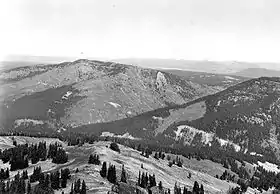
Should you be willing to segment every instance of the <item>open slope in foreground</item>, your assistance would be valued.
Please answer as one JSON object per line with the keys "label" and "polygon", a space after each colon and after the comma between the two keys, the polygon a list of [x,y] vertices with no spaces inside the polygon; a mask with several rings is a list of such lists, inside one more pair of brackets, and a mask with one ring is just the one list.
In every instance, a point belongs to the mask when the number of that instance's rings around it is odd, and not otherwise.
{"label": "open slope in foreground", "polygon": [[[110,163],[116,165],[118,179],[120,179],[121,166],[124,165],[128,176],[128,180],[133,184],[137,181],[139,171],[143,172],[147,172],[151,174],[155,173],[157,184],[161,180],[165,188],[170,188],[172,192],[175,182],[176,182],[181,186],[186,186],[191,189],[195,181],[204,185],[205,193],[222,194],[226,192],[229,187],[238,186],[234,183],[233,183],[214,178],[216,174],[221,175],[225,169],[219,164],[206,160],[202,160],[198,161],[194,159],[190,160],[180,156],[183,160],[183,167],[181,168],[175,165],[168,167],[168,160],[157,160],[151,156],[147,158],[143,156],[136,150],[120,145],[119,145],[121,152],[119,153],[114,151],[109,148],[110,142],[99,141],[92,144],[85,144],[81,146],[68,146],[57,139],[20,137],[0,137],[0,141],[6,141],[11,148],[13,138],[19,142],[17,143],[37,143],[41,141],[52,142],[57,141],[63,145],[69,155],[69,163],[58,165],[52,163],[49,160],[40,162],[35,165],[30,165],[27,170],[29,174],[31,174],[34,166],[41,166],[44,172],[49,172],[66,167],[70,169],[72,173],[66,189],[62,189],[67,193],[70,191],[71,183],[72,182],[79,178],[86,181],[88,193],[94,193],[105,194],[111,190],[112,184],[100,176],[99,172],[101,168],[101,165],[88,164],[88,159],[90,154],[99,154],[101,162],[106,161],[108,165]],[[247,194],[257,192],[249,188]],[[4,166],[1,162],[0,167],[8,167],[7,163]],[[78,173],[74,172],[76,168],[80,169]],[[187,178],[190,172],[192,174],[191,178]],[[17,172],[11,172],[13,177]],[[56,191],[56,193],[61,193],[61,191]],[[143,164],[143,169],[141,168],[141,164]],[[170,155],[171,158],[176,156]]]}

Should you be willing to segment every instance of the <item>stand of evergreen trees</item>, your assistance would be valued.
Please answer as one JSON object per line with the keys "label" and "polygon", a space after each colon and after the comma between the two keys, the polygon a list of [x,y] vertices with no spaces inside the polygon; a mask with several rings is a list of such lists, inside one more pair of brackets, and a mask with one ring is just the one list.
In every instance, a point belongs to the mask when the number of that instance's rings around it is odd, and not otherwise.
{"label": "stand of evergreen trees", "polygon": [[9,169],[8,168],[4,169],[1,168],[0,173],[0,180],[4,180],[9,178],[10,176]]}
{"label": "stand of evergreen trees", "polygon": [[[250,149],[247,153],[241,152],[236,152],[232,145],[222,146],[214,139],[211,146],[207,145],[193,146],[182,145],[179,141],[174,143],[174,140],[162,137],[156,141],[154,139],[134,140],[111,137],[98,137],[97,135],[81,133],[70,133],[56,134],[37,134],[15,133],[2,133],[2,135],[10,135],[12,136],[17,135],[39,137],[56,137],[63,141],[67,141],[69,145],[81,145],[86,142],[90,143],[101,140],[106,141],[110,141],[130,147],[139,151],[145,156],[148,157],[154,152],[160,152],[169,153],[183,156],[189,158],[194,158],[198,160],[204,159],[208,159],[214,162],[220,163],[225,167],[238,174],[240,181],[238,181],[241,187],[245,184],[261,190],[265,190],[273,186],[279,188],[279,181],[277,181],[280,177],[278,174],[267,172],[259,167],[252,178],[248,174],[244,167],[238,167],[236,160],[240,162],[246,161],[252,164],[259,162],[265,162],[267,161],[279,165],[280,163],[273,152],[269,153],[258,149],[258,152],[264,156],[256,155],[250,155]],[[29,160],[35,162],[39,160],[44,160],[44,145],[36,146],[31,149],[25,145],[18,145],[14,141],[15,148],[2,151],[0,151],[0,158],[4,163],[9,162],[11,163],[11,170],[21,169],[27,166]],[[60,153],[62,159],[56,158],[53,162],[65,161],[66,156]],[[228,178],[224,175],[222,179],[226,178],[227,180],[232,178]],[[156,158],[161,158],[158,153]],[[172,148],[170,145],[171,141],[173,144]],[[34,154],[39,152],[42,154]],[[31,152],[33,150],[33,155]]]}
{"label": "stand of evergreen trees", "polygon": [[107,172],[107,180],[112,183],[115,184],[117,183],[116,169],[115,165],[110,165]]}
{"label": "stand of evergreen trees", "polygon": [[139,184],[137,185],[143,188],[149,188],[153,187],[157,185],[156,183],[156,179],[154,174],[152,175],[148,174],[147,172],[145,173],[143,172],[142,174],[139,170],[139,174],[137,182]]}
{"label": "stand of evergreen trees", "polygon": [[100,165],[101,163],[99,159],[99,156],[96,154],[92,155],[92,153],[89,157],[88,163],[91,164]]}
{"label": "stand of evergreen trees", "polygon": [[[0,183],[0,193],[3,194],[21,194],[28,193],[26,194],[45,193],[52,193],[53,190],[56,190],[60,188],[66,188],[67,184],[67,180],[71,178],[70,174],[70,170],[68,168],[62,169],[60,170],[62,171],[56,171],[49,174],[47,173],[42,173],[41,167],[39,166],[40,167],[35,167],[33,171],[33,173],[28,179],[28,175],[27,170],[22,171],[22,174],[19,173],[15,175],[14,179],[12,180],[5,181],[1,180]],[[35,181],[39,181],[39,184],[35,186],[33,190],[31,190],[31,183],[37,182]],[[84,194],[85,193],[86,193],[85,189],[86,191],[85,183],[83,183],[84,185],[82,190]]]}
{"label": "stand of evergreen trees", "polygon": [[29,160],[33,164],[46,160],[47,158],[52,159],[53,164],[54,163],[61,164],[68,162],[68,157],[66,153],[58,143],[52,144],[49,145],[49,149],[47,149],[46,142],[40,142],[37,144],[27,145],[29,144],[18,145],[14,143],[16,146],[12,148],[6,149],[2,151],[0,151],[0,159],[5,163],[9,162],[10,164],[10,170],[13,171],[26,168],[29,166]]}
{"label": "stand of evergreen trees", "polygon": [[165,154],[160,151],[161,152],[155,152],[154,158],[156,159],[160,159],[164,160],[165,158]]}
{"label": "stand of evergreen trees", "polygon": [[[263,162],[267,161],[275,164],[280,165],[280,160],[279,162],[277,158],[273,152],[269,153],[258,149],[258,153],[262,154],[264,156],[254,155],[250,155],[250,149],[247,153],[241,152],[236,152],[232,145],[221,146],[216,137],[211,146],[207,145],[194,146],[190,146],[184,145],[180,143],[174,142],[174,140],[164,136],[159,136],[156,142],[154,139],[136,140],[112,137],[101,137],[97,134],[80,133],[76,132],[54,133],[39,133],[13,132],[15,131],[6,133],[2,132],[0,136],[18,136],[41,137],[57,138],[63,141],[68,142],[68,145],[80,145],[84,143],[92,143],[96,141],[112,141],[138,150],[142,152],[148,149],[148,156],[152,153],[149,151],[163,151],[166,153],[170,153],[187,157],[190,155],[192,158],[203,159],[207,159],[211,160],[215,162],[222,163],[222,160],[226,158],[231,158],[240,162],[242,161],[246,161],[250,163],[257,163],[257,161]],[[170,144],[174,144],[171,148]]]}
{"label": "stand of evergreen trees", "polygon": [[109,165],[108,170],[107,167],[107,163],[105,162],[104,161],[100,172],[101,177],[106,178],[107,178],[108,181],[114,184],[118,183],[117,182],[116,169],[115,165]]}
{"label": "stand of evergreen trees", "polygon": [[[13,180],[9,180],[5,182],[2,179],[0,182],[0,193],[3,194],[8,194],[12,193],[23,194],[25,193],[27,188],[26,187],[25,179],[22,177],[21,177],[19,173],[17,174],[16,174]],[[28,184],[30,184],[29,182]]]}
{"label": "stand of evergreen trees", "polygon": [[70,194],[86,194],[86,184],[84,180],[81,182],[81,179],[76,180],[74,183],[72,183]]}

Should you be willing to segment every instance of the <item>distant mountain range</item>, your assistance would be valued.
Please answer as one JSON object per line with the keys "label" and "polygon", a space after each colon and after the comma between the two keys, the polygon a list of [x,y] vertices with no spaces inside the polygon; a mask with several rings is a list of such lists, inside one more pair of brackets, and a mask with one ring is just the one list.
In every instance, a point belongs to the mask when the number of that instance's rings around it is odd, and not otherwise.
{"label": "distant mountain range", "polygon": [[[187,71],[208,73],[217,74],[227,74],[239,76],[244,77],[255,78],[263,76],[271,77],[275,77],[280,76],[280,64],[274,63],[254,63],[234,61],[211,61],[203,60],[199,61],[191,60],[161,59],[132,58],[116,59],[91,58],[86,58],[103,61],[110,61],[117,62],[122,64],[135,65],[147,68],[166,70],[176,72],[177,76],[179,71]],[[54,57],[50,56],[33,56],[17,55],[13,55],[8,57],[4,60],[0,62],[0,71],[9,69],[17,67],[33,65],[42,64],[56,64],[69,61],[73,61],[78,59],[78,57],[68,57],[58,56]],[[80,57],[83,58],[82,53]]]}
{"label": "distant mountain range", "polygon": [[[267,69],[263,68],[249,68],[245,69],[235,73],[233,73],[233,75],[247,77],[253,78],[262,77],[280,77],[280,71]],[[279,65],[280,67],[280,64]]]}
{"label": "distant mountain range", "polygon": [[[183,71],[179,74],[183,75],[187,75],[188,73],[184,73],[184,71],[200,72],[216,74],[226,74],[239,76],[253,78],[262,77],[260,76],[273,77],[280,76],[280,64],[270,63],[253,63],[233,61],[197,61],[185,60],[163,59],[135,59],[117,59],[112,61],[114,61],[126,64],[130,64],[137,65],[144,67],[162,69],[175,72],[178,76],[178,71]],[[278,67],[278,70],[269,69],[274,67]],[[265,66],[267,68],[261,68]]]}

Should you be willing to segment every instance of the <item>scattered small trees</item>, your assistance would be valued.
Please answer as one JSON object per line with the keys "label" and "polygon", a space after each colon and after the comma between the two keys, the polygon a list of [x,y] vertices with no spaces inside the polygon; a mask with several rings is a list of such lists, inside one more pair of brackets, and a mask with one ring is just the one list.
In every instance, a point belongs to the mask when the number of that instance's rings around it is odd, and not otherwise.
{"label": "scattered small trees", "polygon": [[[183,189],[183,194],[204,194],[204,188],[202,184],[201,184],[200,188],[198,182],[196,181],[195,180],[194,185],[192,191],[188,191],[188,188],[184,186]],[[175,183],[174,190],[174,194],[181,194],[182,192],[182,188]]]}

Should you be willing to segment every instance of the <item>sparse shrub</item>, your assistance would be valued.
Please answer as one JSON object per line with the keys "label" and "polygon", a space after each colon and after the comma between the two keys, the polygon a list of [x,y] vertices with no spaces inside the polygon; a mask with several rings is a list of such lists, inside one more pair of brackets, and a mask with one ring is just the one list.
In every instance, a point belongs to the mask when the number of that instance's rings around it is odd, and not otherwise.
{"label": "sparse shrub", "polygon": [[167,155],[167,160],[170,161],[171,159],[170,155]]}
{"label": "sparse shrub", "polygon": [[168,166],[171,167],[172,167],[173,163],[174,162],[169,161]]}

